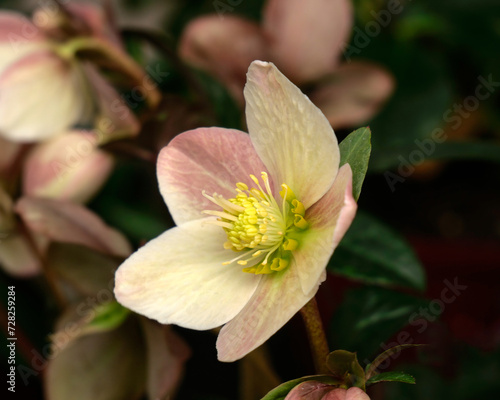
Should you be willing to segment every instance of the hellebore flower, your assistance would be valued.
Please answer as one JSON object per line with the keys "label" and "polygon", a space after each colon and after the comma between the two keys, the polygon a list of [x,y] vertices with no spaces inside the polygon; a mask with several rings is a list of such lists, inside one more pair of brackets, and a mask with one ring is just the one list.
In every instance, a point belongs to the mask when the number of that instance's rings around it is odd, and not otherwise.
{"label": "hellebore flower", "polygon": [[[146,76],[142,70],[123,50],[115,33],[106,29],[107,23],[97,8],[86,5],[67,5],[66,11],[44,16],[40,10],[35,13],[32,21],[15,12],[0,12],[0,136],[15,142],[30,142],[47,140],[77,124],[94,125],[103,130],[104,136],[102,142],[110,140],[106,135],[135,135],[139,130],[139,123],[118,93],[99,73],[96,67],[100,64],[111,65],[111,69],[127,75],[136,83],[143,82]],[[145,97],[153,103],[158,100],[156,90],[150,90]]]}
{"label": "hellebore flower", "polygon": [[190,65],[208,72],[226,86],[236,100],[243,104],[242,91],[248,66],[254,59],[264,59],[274,62],[296,85],[307,85],[311,92],[311,99],[323,112],[335,129],[362,124],[371,118],[380,108],[393,91],[394,80],[391,74],[383,68],[371,62],[354,60],[341,64],[340,60],[343,49],[349,40],[353,21],[352,0],[311,0],[305,5],[301,0],[269,0],[265,3],[261,25],[234,15],[225,15],[223,10],[219,10],[219,15],[209,15],[194,19],[185,27],[179,48],[180,56]]}
{"label": "hellebore flower", "polygon": [[218,356],[221,361],[235,361],[263,343],[278,330],[313,297],[326,276],[325,266],[354,217],[356,204],[352,196],[352,173],[348,163],[339,169],[339,150],[336,137],[326,118],[273,64],[255,60],[250,66],[244,95],[247,103],[246,113],[249,135],[237,130],[218,128],[202,128],[186,132],[176,137],[160,152],[157,168],[160,190],[177,225],[142,247],[121,265],[116,274],[115,292],[117,300],[126,307],[161,322],[199,330],[211,329],[224,324],[217,341]]}

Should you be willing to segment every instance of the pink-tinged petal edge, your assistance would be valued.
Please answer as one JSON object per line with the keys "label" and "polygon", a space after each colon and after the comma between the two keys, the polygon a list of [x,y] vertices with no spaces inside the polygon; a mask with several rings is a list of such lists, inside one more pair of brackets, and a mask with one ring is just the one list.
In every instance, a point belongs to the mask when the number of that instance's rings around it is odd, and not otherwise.
{"label": "pink-tinged petal edge", "polygon": [[189,329],[206,330],[220,326],[233,318],[245,305],[252,296],[261,277],[256,275],[242,272],[239,265],[223,265],[231,256],[223,246],[226,236],[224,230],[208,221],[212,218],[190,221],[168,230],[142,247],[131,256],[118,268],[115,278],[115,296],[122,305],[138,313],[154,319],[163,324],[175,324]]}
{"label": "pink-tinged petal edge", "polygon": [[224,84],[239,103],[243,104],[243,89],[248,68],[253,60],[266,58],[266,41],[259,25],[255,23],[233,15],[228,15],[221,18],[217,15],[208,15],[193,20],[184,29],[179,48],[180,55],[186,62],[211,74]]}
{"label": "pink-tinged petal edge", "polygon": [[315,80],[333,71],[349,38],[353,22],[353,9],[351,0],[309,0],[306,7],[302,0],[269,0],[263,13],[264,17],[263,26],[270,42],[272,59],[285,73],[292,81],[299,83]]}
{"label": "pink-tinged petal edge", "polygon": [[201,194],[204,189],[210,197],[213,193],[223,194],[227,199],[235,196],[235,183],[243,182],[250,186],[254,185],[248,175],[253,174],[259,177],[261,172],[267,170],[255,151],[247,134],[236,130],[220,128],[201,128],[185,132],[173,139],[159,154],[157,165],[157,173],[160,191],[174,220],[177,225],[191,220],[204,218],[203,210],[221,210]]}
{"label": "pink-tinged petal edge", "polygon": [[340,155],[336,137],[327,119],[313,103],[271,63],[254,61],[249,68],[245,90],[247,124],[252,142],[258,154],[268,169],[276,185],[287,184],[307,209],[323,196],[333,183],[338,170]]}
{"label": "pink-tinged petal edge", "polygon": [[21,217],[26,225],[34,232],[55,241],[66,243],[80,244],[104,253],[121,257],[127,257],[131,252],[131,248],[128,242],[120,232],[108,226],[95,214],[81,205],[67,201],[27,197],[23,197],[15,204],[15,210]]}
{"label": "pink-tinged petal edge", "polygon": [[340,169],[335,181],[330,189],[323,198],[306,211],[306,219],[310,224],[309,230],[304,233],[304,239],[298,249],[294,251],[294,265],[297,269],[304,294],[309,293],[316,284],[331,256],[354,219],[357,208],[357,204],[352,195],[352,172],[349,165],[345,164]]}
{"label": "pink-tinged petal edge", "polygon": [[10,45],[13,51],[18,51],[18,46],[22,46],[26,44],[40,41],[46,39],[44,34],[27,18],[21,14],[16,12],[2,10],[0,13],[0,45],[7,43]]}
{"label": "pink-tinged petal edge", "polygon": [[237,315],[221,329],[217,340],[218,360],[225,362],[229,362],[238,360],[262,344],[267,340],[283,326],[314,296],[321,282],[325,279],[326,275],[322,275],[316,286],[306,295],[302,292],[300,280],[295,268],[289,268],[283,271],[264,276],[252,297],[238,315]]}

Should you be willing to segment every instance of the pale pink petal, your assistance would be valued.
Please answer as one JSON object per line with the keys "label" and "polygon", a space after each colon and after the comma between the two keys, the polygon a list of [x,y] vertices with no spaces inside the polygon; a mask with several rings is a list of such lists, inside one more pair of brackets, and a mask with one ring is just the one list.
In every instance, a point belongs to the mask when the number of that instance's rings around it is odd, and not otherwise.
{"label": "pale pink petal", "polygon": [[67,201],[27,197],[22,197],[17,203],[15,207],[26,225],[33,231],[55,241],[69,243],[80,244],[107,254],[126,257],[131,253],[130,245],[122,234],[116,230],[108,226],[95,214],[81,205]]}
{"label": "pale pink petal", "polygon": [[322,400],[370,400],[367,394],[361,389],[357,387],[352,387],[348,389],[339,388],[335,389],[327,394]]}
{"label": "pale pink petal", "polygon": [[223,244],[227,239],[226,233],[218,226],[212,224],[205,219],[191,221],[169,230],[146,244],[124,262],[117,271],[115,281],[115,294],[118,301],[127,308],[165,324],[176,324],[190,329],[205,330],[219,326],[231,319],[243,308],[253,294],[260,279],[257,275],[242,272],[240,265],[223,265],[222,263],[230,260],[235,254],[223,248]]}
{"label": "pale pink petal", "polygon": [[49,51],[41,51],[30,54],[11,64],[0,76],[0,132],[7,139],[19,142],[23,142],[45,140],[58,134],[81,119],[88,107],[88,98],[85,94],[83,77],[79,68],[68,63]]}
{"label": "pale pink petal", "polygon": [[41,272],[41,265],[37,256],[25,238],[25,237],[17,233],[13,232],[9,234],[0,236],[0,266],[9,274],[17,277],[24,278],[35,276]]}
{"label": "pale pink petal", "polygon": [[45,37],[38,28],[33,25],[29,19],[18,13],[6,11],[0,12],[0,73],[7,65],[32,51],[40,50],[46,46]]}
{"label": "pale pink petal", "polygon": [[85,73],[97,104],[98,110],[95,123],[98,135],[98,142],[102,144],[107,142],[125,137],[134,136],[138,134],[140,129],[140,125],[138,120],[120,95],[101,75],[92,65],[84,65]]}
{"label": "pale pink petal", "polygon": [[372,63],[364,62],[352,62],[341,65],[336,71],[331,82],[326,83],[312,93],[311,99],[324,113],[334,128],[341,128],[361,125],[369,120],[376,114],[393,91],[395,84],[393,76],[385,69]]}
{"label": "pale pink petal", "polygon": [[290,391],[284,400],[320,400],[325,399],[325,395],[333,390],[335,388],[330,385],[316,381],[307,381],[298,385]]}
{"label": "pale pink petal", "polygon": [[265,342],[299,311],[315,294],[319,286],[320,282],[306,295],[302,292],[301,283],[296,268],[292,266],[287,269],[268,275],[264,275],[254,294],[239,314],[221,329],[217,340],[218,360],[228,362],[238,360]]}
{"label": "pale pink petal", "polygon": [[114,164],[112,156],[97,147],[98,136],[93,133],[86,131],[71,131],[33,148],[26,159],[23,171],[23,193],[28,196],[57,198],[80,203],[84,203],[91,199],[104,183],[111,172]]}
{"label": "pale pink petal", "polygon": [[27,18],[21,14],[16,12],[8,11],[3,10],[0,14],[0,44],[8,43],[15,51],[16,47],[16,44],[22,44],[27,42],[40,41],[46,40],[42,32]]}
{"label": "pale pink petal", "polygon": [[356,212],[357,205],[352,195],[352,174],[350,165],[346,164],[341,167],[332,187],[319,201],[306,211],[306,219],[310,224],[309,230],[305,232],[298,249],[294,251],[293,255],[304,294],[308,293],[315,287],[331,256],[350,225]]}
{"label": "pale pink petal", "polygon": [[234,189],[237,182],[243,182],[250,186],[254,185],[248,175],[252,174],[259,176],[262,171],[267,171],[254,150],[248,135],[240,131],[221,128],[201,128],[183,133],[172,140],[169,145],[162,149],[158,158],[157,173],[160,191],[176,224],[204,217],[203,210],[220,210],[201,194],[204,189],[209,196],[215,192],[230,198],[234,197],[236,193]]}
{"label": "pale pink petal", "polygon": [[332,184],[337,173],[340,156],[336,137],[328,121],[317,107],[271,63],[256,61],[250,66],[245,92],[247,122],[252,142],[277,185],[285,183],[289,186],[306,208],[313,204],[325,194]]}
{"label": "pale pink petal", "polygon": [[269,0],[264,11],[264,29],[270,40],[272,59],[286,74],[291,80],[300,83],[317,79],[332,71],[337,64],[343,49],[348,42],[353,22],[353,8],[350,0],[309,0],[306,5],[302,0]]}
{"label": "pale pink petal", "polygon": [[161,325],[145,318],[139,318],[145,334],[148,367],[147,376],[147,391],[150,399],[166,399],[173,394],[179,383],[183,373],[185,362],[190,355],[190,349],[181,337],[180,337],[168,326]]}
{"label": "pale pink petal", "polygon": [[266,43],[260,28],[257,24],[236,16],[228,15],[223,18],[217,15],[212,15],[198,18],[189,23],[184,30],[179,47],[180,55],[186,62],[213,75],[226,86],[235,99],[243,104],[243,89],[245,82],[245,74],[252,60],[266,58]]}

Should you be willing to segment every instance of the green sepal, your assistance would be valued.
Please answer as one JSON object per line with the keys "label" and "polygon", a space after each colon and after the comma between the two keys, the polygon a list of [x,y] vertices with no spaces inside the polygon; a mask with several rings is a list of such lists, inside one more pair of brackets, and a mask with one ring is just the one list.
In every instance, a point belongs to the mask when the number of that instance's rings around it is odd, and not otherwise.
{"label": "green sepal", "polygon": [[365,372],[358,361],[356,353],[351,352],[344,350],[337,350],[332,352],[327,356],[326,365],[331,372],[333,377],[341,381],[341,387],[347,388],[355,386],[365,390]]}
{"label": "green sepal", "polygon": [[353,175],[353,185],[352,189],[354,199],[357,201],[359,197],[364,179],[367,171],[371,150],[371,132],[369,127],[364,127],[356,130],[349,134],[339,145],[341,159],[340,160],[340,166],[341,166],[347,163],[350,165]]}

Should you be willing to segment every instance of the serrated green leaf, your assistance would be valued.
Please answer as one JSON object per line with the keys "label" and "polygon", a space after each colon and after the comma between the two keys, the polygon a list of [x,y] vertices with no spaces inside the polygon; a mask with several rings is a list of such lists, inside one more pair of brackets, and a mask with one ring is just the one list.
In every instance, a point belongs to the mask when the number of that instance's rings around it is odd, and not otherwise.
{"label": "serrated green leaf", "polygon": [[413,376],[401,371],[395,371],[393,372],[385,372],[377,375],[371,378],[367,381],[367,385],[372,385],[381,382],[399,382],[411,384],[415,384],[417,382]]}
{"label": "serrated green leaf", "polygon": [[418,311],[419,307],[425,305],[425,300],[406,294],[391,290],[375,287],[363,287],[347,292],[343,302],[336,312],[331,322],[329,332],[329,338],[331,342],[344,349],[356,351],[360,360],[366,364],[370,362],[373,356],[390,347],[400,344],[411,343],[410,336],[405,330],[396,335],[394,344],[386,343],[389,338],[409,323],[409,319],[412,314]]}
{"label": "serrated green leaf", "polygon": [[376,372],[377,368],[385,361],[390,358],[395,354],[400,352],[405,349],[416,347],[423,346],[423,344],[401,344],[403,345],[398,345],[391,348],[387,350],[378,356],[376,358],[371,364],[366,367],[366,375],[367,379],[371,379]]}
{"label": "serrated green leaf", "polygon": [[358,200],[367,170],[371,151],[371,132],[369,127],[364,127],[358,129],[347,136],[339,145],[341,158],[340,162],[340,166],[348,163],[352,169],[353,175],[353,195],[356,201]]}
{"label": "serrated green leaf", "polygon": [[282,384],[272,390],[265,396],[260,400],[284,400],[287,395],[294,387],[303,382],[310,381],[312,380],[329,384],[336,385],[340,383],[332,377],[328,375],[316,375],[312,376],[308,376],[289,381]]}
{"label": "serrated green leaf", "polygon": [[365,373],[358,361],[356,353],[351,352],[344,350],[337,350],[330,353],[327,357],[326,364],[328,368],[332,373],[333,377],[338,379],[348,387],[355,386],[365,390]]}
{"label": "serrated green leaf", "polygon": [[333,255],[327,267],[330,272],[334,273],[371,284],[404,286],[420,290],[425,290],[425,275],[424,270],[411,248],[402,237],[386,225],[367,213],[359,211],[349,229]]}

